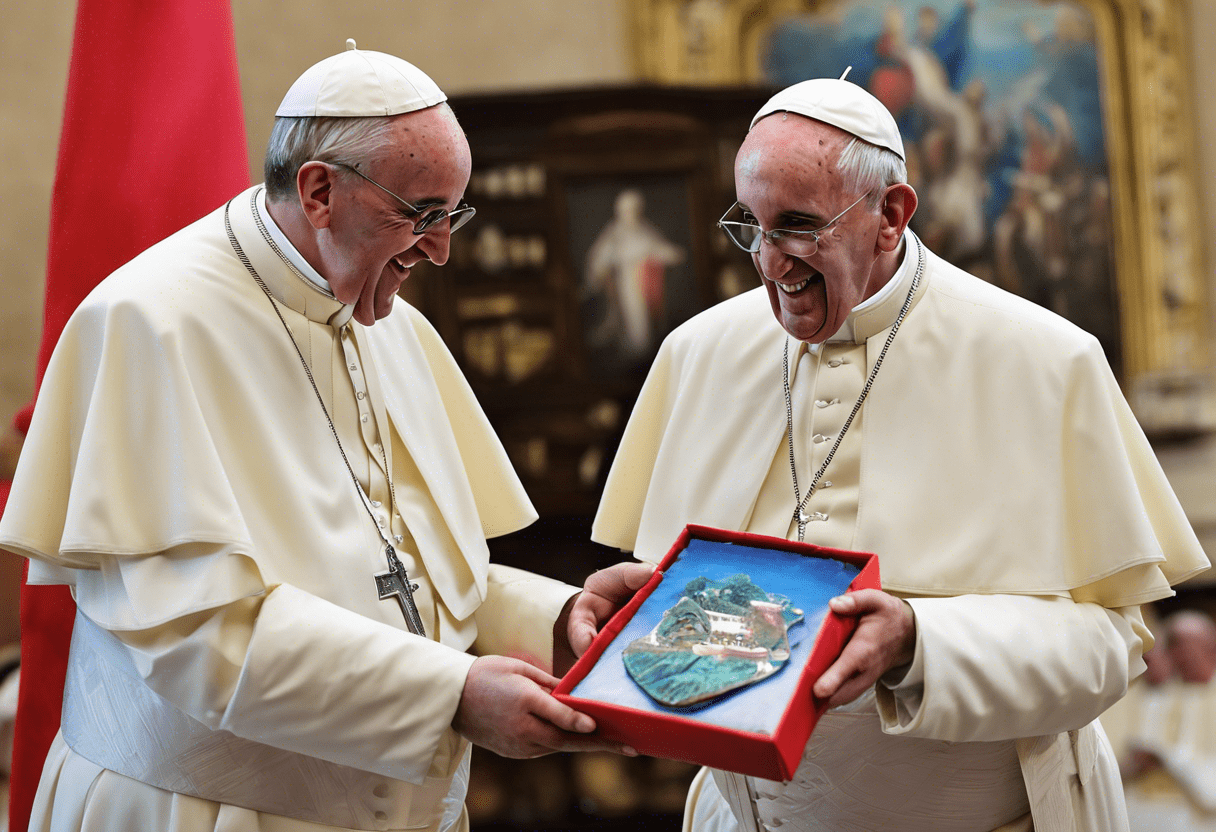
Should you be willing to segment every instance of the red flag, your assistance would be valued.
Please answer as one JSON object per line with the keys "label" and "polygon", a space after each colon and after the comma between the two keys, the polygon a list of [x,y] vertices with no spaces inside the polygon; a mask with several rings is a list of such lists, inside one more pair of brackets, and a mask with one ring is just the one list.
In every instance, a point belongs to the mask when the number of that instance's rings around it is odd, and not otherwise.
{"label": "red flag", "polygon": [[[39,382],[64,325],[81,300],[109,273],[152,244],[207,213],[250,184],[230,0],[79,0],[51,213],[44,330],[38,361]],[[10,799],[10,832],[26,832],[32,802],[47,750],[59,726],[64,675],[74,607],[65,587],[22,586],[22,664]]]}

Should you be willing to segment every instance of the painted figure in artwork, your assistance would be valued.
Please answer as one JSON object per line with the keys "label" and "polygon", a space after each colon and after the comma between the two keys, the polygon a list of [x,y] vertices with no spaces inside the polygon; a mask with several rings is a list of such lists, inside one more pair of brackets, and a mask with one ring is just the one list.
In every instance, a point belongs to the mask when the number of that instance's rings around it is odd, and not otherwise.
{"label": "painted figure in artwork", "polygon": [[1120,364],[1109,207],[1110,182],[1104,132],[1098,50],[1092,13],[1078,3],[1024,0],[928,0],[895,4],[887,0],[842,0],[814,13],[789,17],[774,26],[763,46],[762,64],[769,81],[787,85],[810,77],[838,77],[850,65],[848,79],[866,88],[892,112],[906,142],[909,177],[921,200],[913,227],[933,250],[981,277],[1063,315],[1098,337],[1116,370]]}
{"label": "painted figure in artwork", "polygon": [[666,268],[682,263],[686,255],[683,248],[669,241],[658,228],[644,216],[645,202],[642,192],[632,187],[620,191],[615,200],[613,217],[602,229],[588,252],[582,289],[585,296],[602,298],[603,313],[594,329],[588,335],[588,343],[594,348],[615,347],[625,359],[636,359],[646,356],[654,345],[656,324],[664,318]]}

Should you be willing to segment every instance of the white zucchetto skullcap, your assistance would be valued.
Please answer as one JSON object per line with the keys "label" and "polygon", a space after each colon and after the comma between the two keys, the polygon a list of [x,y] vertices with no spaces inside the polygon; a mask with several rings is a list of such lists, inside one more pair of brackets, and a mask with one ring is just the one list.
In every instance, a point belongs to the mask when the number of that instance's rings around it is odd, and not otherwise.
{"label": "white zucchetto skullcap", "polygon": [[399,58],[384,53],[357,49],[353,39],[348,39],[346,51],[323,60],[306,70],[291,86],[275,114],[279,117],[367,117],[395,115],[425,109],[447,100],[446,96],[429,76],[413,65]]}
{"label": "white zucchetto skullcap", "polygon": [[842,79],[820,78],[797,83],[775,94],[758,112],[751,122],[752,128],[762,118],[777,112],[791,112],[830,124],[875,145],[891,150],[906,161],[902,139],[893,116],[880,101],[860,86]]}

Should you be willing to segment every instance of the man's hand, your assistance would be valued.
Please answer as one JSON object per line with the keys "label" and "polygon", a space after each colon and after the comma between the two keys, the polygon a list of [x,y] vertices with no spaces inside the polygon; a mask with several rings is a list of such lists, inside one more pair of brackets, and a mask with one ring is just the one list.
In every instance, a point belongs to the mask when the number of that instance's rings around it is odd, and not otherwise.
{"label": "man's hand", "polygon": [[588,648],[598,633],[601,626],[649,580],[656,568],[651,564],[625,561],[587,576],[583,591],[574,598],[573,605],[569,607],[566,634],[575,657],[581,656]]}
{"label": "man's hand", "polygon": [[455,729],[472,742],[505,757],[533,758],[557,751],[584,751],[605,750],[636,757],[637,752],[630,747],[588,736],[596,727],[593,719],[568,707],[550,695],[558,680],[538,668],[518,660],[500,656],[485,656],[475,660],[469,671],[453,724]]}
{"label": "man's hand", "polygon": [[817,698],[828,699],[830,708],[851,702],[875,684],[880,677],[890,669],[910,662],[913,657],[916,639],[915,620],[910,606],[904,601],[880,590],[866,589],[832,598],[828,605],[837,615],[857,617],[857,628],[837,659],[814,684],[813,693]]}

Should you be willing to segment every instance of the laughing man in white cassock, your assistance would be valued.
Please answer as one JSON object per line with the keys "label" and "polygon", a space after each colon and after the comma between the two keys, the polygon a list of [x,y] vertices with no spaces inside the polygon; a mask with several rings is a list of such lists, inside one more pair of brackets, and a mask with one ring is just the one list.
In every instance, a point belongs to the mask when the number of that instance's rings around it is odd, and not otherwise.
{"label": "laughing man in white cassock", "polygon": [[[48,756],[29,829],[48,831],[464,829],[469,740],[510,756],[609,747],[588,734],[595,724],[549,696],[555,678],[512,654],[548,667],[576,589],[519,571],[490,566],[485,538],[525,527],[536,515],[468,386],[434,330],[395,294],[418,261],[446,262],[450,235],[474,213],[461,200],[470,175],[469,147],[442,92],[427,75],[396,57],[349,49],[312,67],[293,84],[277,113],[266,163],[266,181],[133,259],[99,285],[68,323],[49,367],[0,532],[0,545],[30,557],[29,583],[70,585],[78,605],[60,733]],[[645,581],[650,566],[599,572],[588,588],[612,598]]]}
{"label": "laughing man in white cassock", "polygon": [[1093,338],[1055,315],[958,270],[928,251],[907,226],[918,201],[906,178],[902,141],[890,113],[863,89],[842,79],[804,81],[777,94],[758,112],[736,159],[737,201],[720,225],[752,257],[764,286],[712,308],[671,333],[657,357],[614,462],[592,536],[654,563],[689,522],[877,553],[885,591],[867,590],[831,601],[835,612],[859,618],[856,634],[813,689],[833,706],[817,726],[793,781],[785,784],[703,770],[690,791],[685,827],[698,830],[899,830],[906,832],[1114,831],[1127,828],[1118,770],[1096,719],[1140,672],[1148,635],[1137,605],[1173,594],[1170,586],[1209,565]]}

